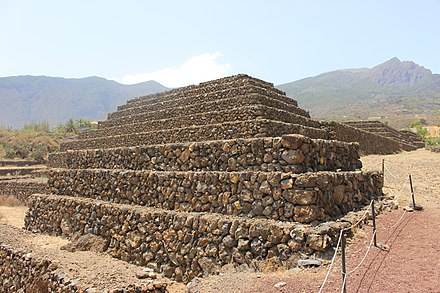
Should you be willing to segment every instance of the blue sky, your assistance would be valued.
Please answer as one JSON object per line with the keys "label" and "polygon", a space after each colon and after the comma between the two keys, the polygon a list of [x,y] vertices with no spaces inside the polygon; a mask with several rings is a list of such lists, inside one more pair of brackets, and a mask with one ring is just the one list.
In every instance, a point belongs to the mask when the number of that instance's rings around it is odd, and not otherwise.
{"label": "blue sky", "polygon": [[119,1],[105,0],[48,1],[0,0],[0,76],[29,75],[40,75],[76,78],[91,76],[99,76],[125,83],[133,83],[153,79],[169,87],[181,86],[232,74],[245,73],[278,84],[288,82],[342,68],[372,67],[395,56],[402,60],[410,60],[430,69],[435,73],[440,73],[440,44],[439,21],[440,1],[429,0],[347,1],[329,0],[312,1],[276,1],[243,0],[201,1],[192,0],[178,1]]}

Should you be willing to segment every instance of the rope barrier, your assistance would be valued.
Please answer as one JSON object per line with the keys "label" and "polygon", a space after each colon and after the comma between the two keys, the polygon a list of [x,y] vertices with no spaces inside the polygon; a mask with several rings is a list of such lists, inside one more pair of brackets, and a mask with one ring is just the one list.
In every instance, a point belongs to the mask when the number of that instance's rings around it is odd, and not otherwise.
{"label": "rope barrier", "polygon": [[408,211],[404,210],[401,216],[397,222],[388,228],[386,229],[391,229],[398,225],[401,221],[407,212]]}
{"label": "rope barrier", "polygon": [[329,268],[327,272],[324,280],[320,288],[319,293],[321,293],[325,285],[330,274],[332,268],[334,264],[334,260],[335,261],[339,246],[341,244],[341,240],[343,231],[341,228],[337,245],[335,249],[334,255],[333,255]]}
{"label": "rope barrier", "polygon": [[374,232],[371,239],[370,243],[364,256],[360,263],[353,269],[350,271],[345,273],[345,275],[347,275],[351,274],[357,270],[362,264],[365,260],[370,250],[373,245],[374,236],[376,235],[376,231],[374,231]]}
{"label": "rope barrier", "polygon": [[[323,282],[318,292],[321,293],[324,287],[328,280],[331,271],[334,265],[339,248],[341,244],[341,239],[344,231],[350,230],[360,224],[365,218],[374,201],[372,200],[366,209],[364,213],[360,219],[353,224],[348,227],[341,229],[336,247],[329,267]],[[374,241],[377,231],[378,230],[374,230],[369,244],[367,249],[362,259],[356,267],[351,270],[347,272],[342,272],[343,277],[343,281],[341,289],[341,292],[344,292],[345,287],[347,280],[348,275],[352,274],[362,266],[375,242]],[[408,186],[405,184],[401,184],[401,185],[397,192],[393,191],[391,187],[384,187],[389,189],[391,194],[396,198],[400,197],[402,192]],[[398,220],[391,226],[385,229],[392,229],[398,225],[403,219],[407,212],[405,209],[402,214]],[[397,179],[401,179],[394,175],[384,163],[384,169],[393,177]]]}
{"label": "rope barrier", "polygon": [[389,174],[393,177],[397,179],[399,179],[399,177],[395,176],[388,168],[386,164],[384,165],[385,169],[386,170],[387,170]]}
{"label": "rope barrier", "polygon": [[329,268],[327,272],[324,280],[320,288],[319,293],[321,293],[325,285],[330,274],[332,268],[334,264],[339,247],[341,243],[342,233],[345,231],[352,229],[352,228],[357,226],[366,216],[368,212],[368,207],[372,207],[370,206],[374,203],[373,202],[372,200],[369,205],[366,209],[362,217],[354,224],[348,227],[341,229],[340,232],[336,248],[330,264]]}
{"label": "rope barrier", "polygon": [[343,281],[341,289],[341,293],[344,293],[345,286],[347,278],[346,274],[345,276],[344,274]]}
{"label": "rope barrier", "polygon": [[373,203],[373,202],[372,200],[366,209],[362,217],[354,224],[348,227],[341,229],[344,231],[346,231],[352,229],[354,227],[355,227],[361,223],[361,222],[366,216],[368,212],[368,208],[370,208]]}

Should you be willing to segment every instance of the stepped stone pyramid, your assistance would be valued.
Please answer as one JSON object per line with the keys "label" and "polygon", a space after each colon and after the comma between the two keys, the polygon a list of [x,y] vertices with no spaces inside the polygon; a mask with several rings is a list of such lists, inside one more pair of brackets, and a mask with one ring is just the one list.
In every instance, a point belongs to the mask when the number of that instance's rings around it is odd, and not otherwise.
{"label": "stepped stone pyramid", "polygon": [[33,231],[66,236],[91,233],[106,239],[108,243],[107,252],[117,258],[143,266],[148,266],[178,281],[187,282],[196,277],[217,272],[221,266],[231,263],[235,265],[275,262],[286,267],[294,266],[300,253],[311,255],[326,252],[336,245],[339,230],[348,224],[337,219],[368,204],[371,198],[382,196],[383,176],[376,172],[362,172],[358,144],[329,140],[329,134],[291,99],[268,83],[245,75],[238,75],[166,92],[133,99],[108,116],[97,131],[84,133],[80,139],[64,143],[60,152],[51,155],[48,185],[51,194],[38,194],[31,197],[30,208],[25,220],[26,228]]}
{"label": "stepped stone pyramid", "polygon": [[414,134],[408,131],[399,131],[379,121],[350,121],[343,123],[354,127],[378,135],[385,137],[389,139],[397,142],[401,144],[401,149],[407,151],[411,151],[425,146],[422,140]]}

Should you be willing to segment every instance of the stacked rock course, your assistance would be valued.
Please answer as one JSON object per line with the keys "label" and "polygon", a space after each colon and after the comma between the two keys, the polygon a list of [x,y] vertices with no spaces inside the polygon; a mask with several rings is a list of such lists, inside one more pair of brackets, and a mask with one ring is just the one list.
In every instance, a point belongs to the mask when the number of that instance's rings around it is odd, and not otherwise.
{"label": "stacked rock course", "polygon": [[47,167],[35,161],[21,160],[0,160],[0,196],[15,196],[20,202],[25,203],[28,197],[35,193],[42,193],[46,192],[47,180],[44,176]]}
{"label": "stacked rock course", "polygon": [[422,140],[413,134],[412,135],[406,132],[399,131],[379,121],[351,121],[349,122],[345,122],[343,123],[353,127],[358,128],[371,133],[385,137],[389,139],[397,142],[401,145],[401,149],[407,151],[411,151],[425,146]]}
{"label": "stacked rock course", "polygon": [[30,230],[69,237],[76,233],[83,234],[92,233],[108,241],[108,252],[115,257],[143,266],[147,265],[178,281],[187,282],[197,276],[214,273],[222,266],[230,263],[240,265],[270,260],[287,267],[294,265],[300,252],[308,254],[324,253],[336,245],[339,230],[350,224],[336,220],[351,211],[359,209],[369,204],[370,199],[380,196],[383,183],[382,175],[374,172],[362,172],[358,144],[329,140],[329,134],[291,99],[268,83],[245,75],[238,75],[149,96],[136,98],[109,115],[97,131],[84,133],[80,139],[64,143],[61,152],[51,155],[48,185],[51,195],[33,195],[25,222],[26,228]]}

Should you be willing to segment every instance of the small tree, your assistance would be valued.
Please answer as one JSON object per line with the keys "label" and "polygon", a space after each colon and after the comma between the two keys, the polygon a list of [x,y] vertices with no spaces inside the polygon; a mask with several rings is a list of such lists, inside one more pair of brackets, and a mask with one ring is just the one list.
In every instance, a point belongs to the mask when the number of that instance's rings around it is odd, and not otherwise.
{"label": "small tree", "polygon": [[78,124],[75,120],[71,118],[64,124],[64,127],[66,132],[77,133],[78,131]]}
{"label": "small tree", "polygon": [[419,118],[421,119],[413,120],[415,121],[411,122],[410,127],[412,128],[424,125],[427,125],[427,120],[423,118]]}

